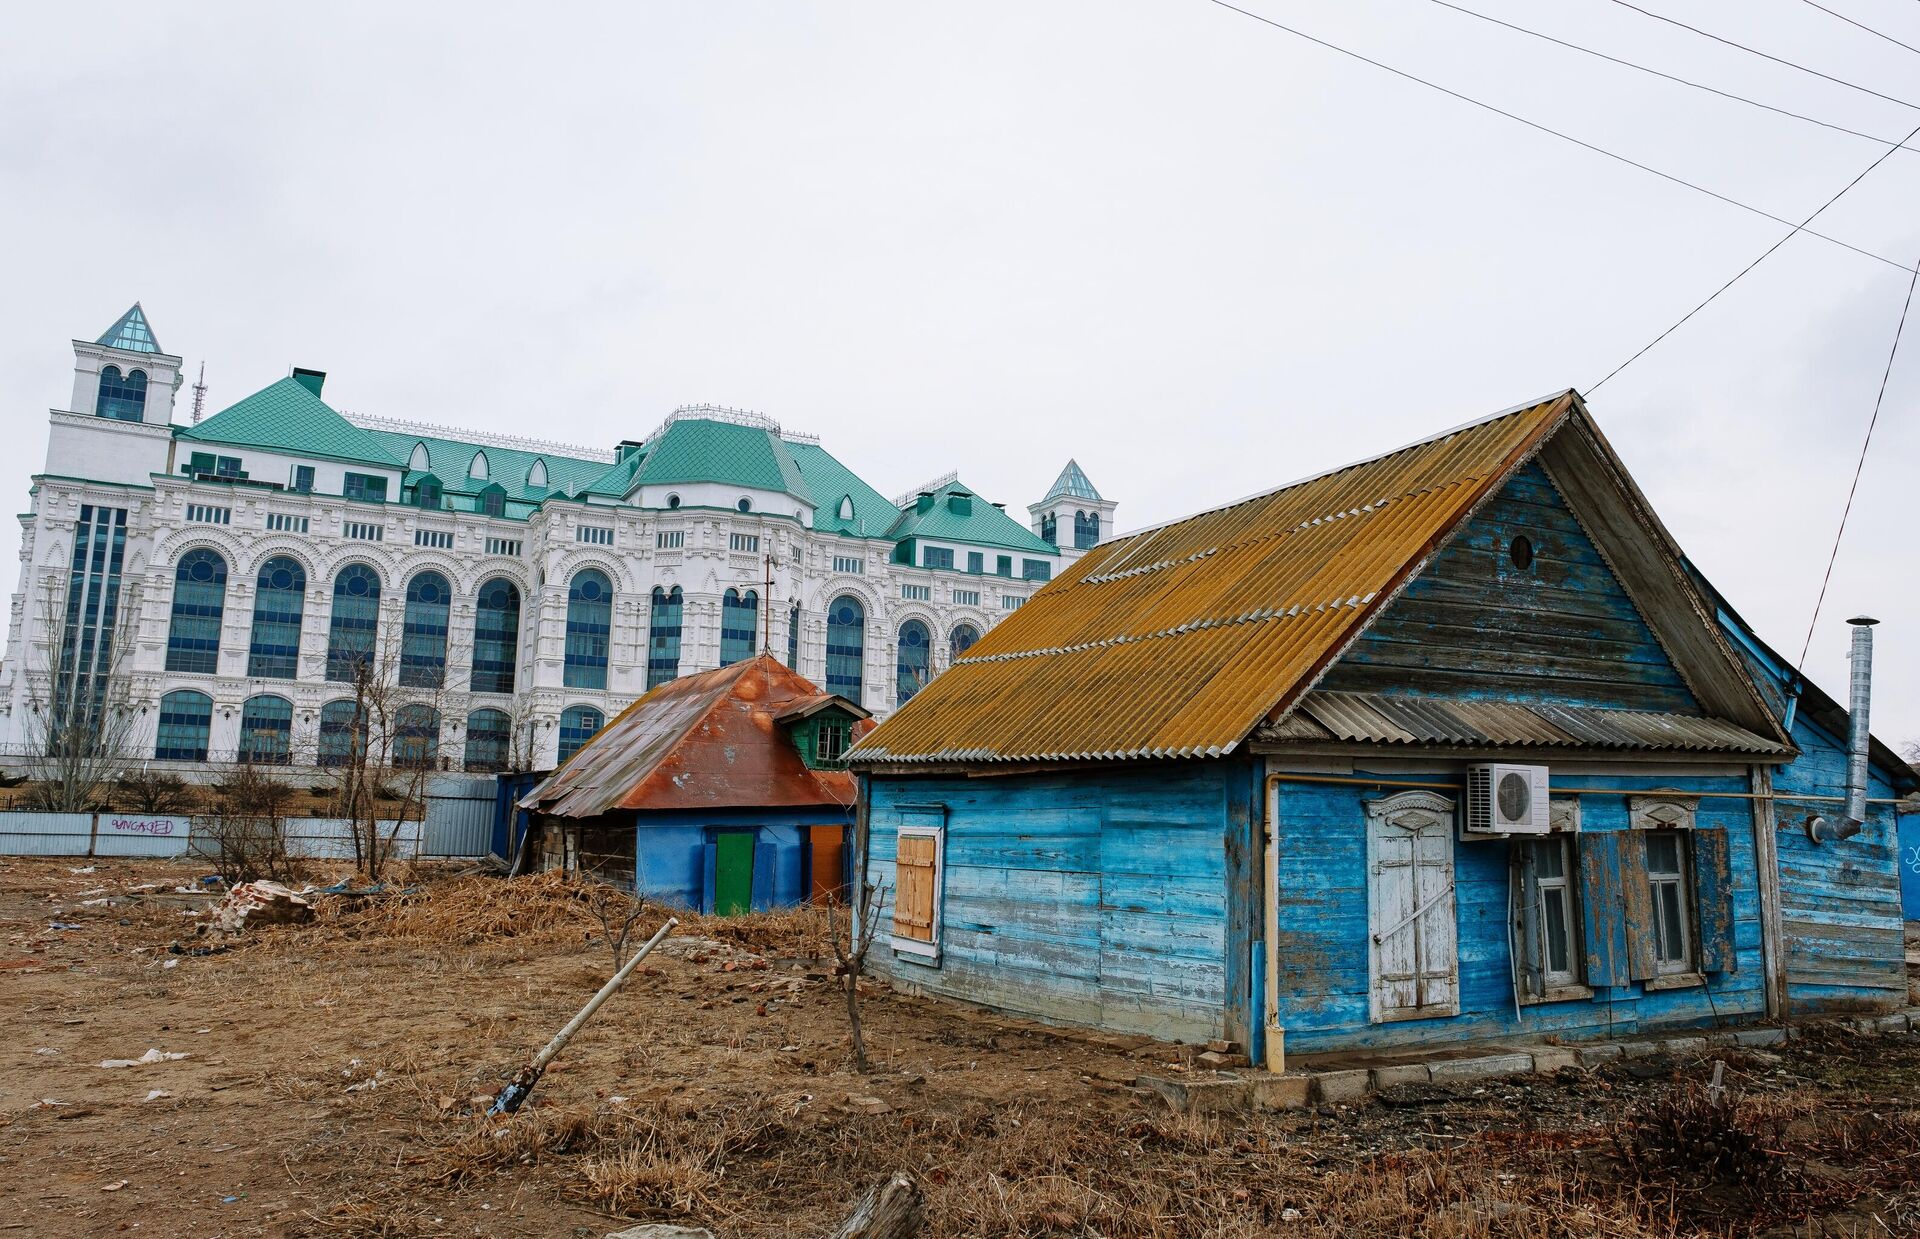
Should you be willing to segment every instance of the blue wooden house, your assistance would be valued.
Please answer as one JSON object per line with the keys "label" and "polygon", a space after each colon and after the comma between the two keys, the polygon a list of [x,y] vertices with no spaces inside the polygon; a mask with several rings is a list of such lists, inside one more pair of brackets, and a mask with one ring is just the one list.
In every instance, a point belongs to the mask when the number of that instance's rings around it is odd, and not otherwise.
{"label": "blue wooden house", "polygon": [[[1039,1017],[1191,1041],[1220,1038],[1304,1053],[1544,1035],[1575,1039],[1757,1019],[1777,1010],[1768,961],[1785,955],[1774,781],[1798,750],[1702,584],[1571,390],[1380,457],[1095,547],[864,740],[850,756],[865,781],[869,878],[886,892],[892,937],[879,963],[899,985]],[[1836,978],[1850,1003],[1888,1005],[1885,990]],[[1827,843],[1822,857],[1865,856],[1867,844]],[[1807,780],[1837,798],[1829,770]],[[1810,868],[1793,881],[1813,889],[1825,880]],[[1810,959],[1830,948],[1803,935]]]}
{"label": "blue wooden house", "polygon": [[770,655],[763,654],[716,669],[671,680],[633,702],[520,801],[540,844],[540,868],[565,868],[628,886],[644,897],[691,910],[729,914],[842,895],[849,876],[851,827],[857,788],[841,757],[871,723],[867,711],[845,698],[824,692]]}

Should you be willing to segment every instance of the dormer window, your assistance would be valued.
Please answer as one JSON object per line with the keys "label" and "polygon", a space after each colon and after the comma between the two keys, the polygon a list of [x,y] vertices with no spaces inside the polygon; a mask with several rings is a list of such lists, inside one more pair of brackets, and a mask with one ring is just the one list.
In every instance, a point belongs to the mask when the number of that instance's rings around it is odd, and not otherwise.
{"label": "dormer window", "polygon": [[505,515],[506,505],[505,490],[497,485],[490,485],[482,491],[479,497],[480,511],[486,516],[501,517]]}
{"label": "dormer window", "polygon": [[751,500],[747,497],[741,497],[736,504],[737,510],[742,513],[749,513],[752,509],[752,505]]}
{"label": "dormer window", "polygon": [[669,493],[666,498],[666,506],[670,509],[678,509],[681,505],[681,497],[676,493]]}
{"label": "dormer window", "polygon": [[428,477],[417,481],[415,489],[415,501],[417,507],[427,510],[439,510],[443,505],[442,485],[435,479]]}
{"label": "dormer window", "polygon": [[487,480],[490,476],[489,462],[484,451],[477,451],[471,461],[468,472],[469,477],[476,480]]}
{"label": "dormer window", "polygon": [[148,382],[145,372],[135,368],[124,373],[117,366],[109,365],[102,367],[95,414],[104,418],[133,422],[143,421]]}
{"label": "dormer window", "polygon": [[850,521],[854,518],[855,512],[854,505],[850,495],[843,495],[839,502],[837,510],[837,518],[843,521]]}
{"label": "dormer window", "polygon": [[429,450],[424,442],[417,442],[414,446],[410,455],[409,470],[416,472],[425,472],[431,469],[431,460]]}
{"label": "dormer window", "polygon": [[544,489],[548,486],[548,471],[544,459],[536,459],[530,467],[528,471],[526,483],[529,488]]}

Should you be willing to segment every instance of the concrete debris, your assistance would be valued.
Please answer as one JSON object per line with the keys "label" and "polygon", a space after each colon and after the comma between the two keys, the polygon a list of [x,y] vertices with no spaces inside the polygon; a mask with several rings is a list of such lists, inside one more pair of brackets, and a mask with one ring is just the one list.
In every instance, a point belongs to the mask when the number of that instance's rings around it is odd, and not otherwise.
{"label": "concrete debris", "polygon": [[308,900],[280,883],[261,880],[241,884],[231,889],[214,914],[211,927],[222,933],[236,934],[254,925],[301,923],[309,921],[314,917],[313,906]]}

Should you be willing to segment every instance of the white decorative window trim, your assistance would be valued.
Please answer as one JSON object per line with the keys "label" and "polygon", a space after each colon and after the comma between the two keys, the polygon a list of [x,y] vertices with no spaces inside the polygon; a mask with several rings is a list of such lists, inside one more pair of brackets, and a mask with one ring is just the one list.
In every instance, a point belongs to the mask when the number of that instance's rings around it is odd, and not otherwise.
{"label": "white decorative window trim", "polygon": [[1550,799],[1549,810],[1549,833],[1579,833],[1582,828],[1582,815],[1580,798]]}
{"label": "white decorative window trim", "polygon": [[1698,800],[1696,796],[1662,794],[1629,797],[1629,827],[1638,830],[1661,830],[1692,829],[1695,825]]}

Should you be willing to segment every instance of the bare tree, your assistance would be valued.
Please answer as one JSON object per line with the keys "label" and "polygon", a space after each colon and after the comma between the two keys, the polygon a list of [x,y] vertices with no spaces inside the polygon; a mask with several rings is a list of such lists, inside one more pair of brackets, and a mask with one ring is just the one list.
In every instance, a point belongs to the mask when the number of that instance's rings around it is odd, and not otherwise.
{"label": "bare tree", "polygon": [[259,763],[241,762],[212,787],[211,811],[195,823],[197,833],[213,841],[215,870],[230,883],[258,878],[289,881],[298,876],[286,845],[285,810],[293,790]]}
{"label": "bare tree", "polygon": [[854,890],[857,896],[846,908],[846,934],[843,943],[838,909],[829,906],[830,942],[837,961],[836,974],[842,986],[846,1004],[856,1070],[863,1074],[869,1070],[859,1009],[859,981],[864,974],[869,951],[876,937],[886,892],[866,876],[870,834],[867,803],[863,788],[856,803],[854,838]]}
{"label": "bare tree", "polygon": [[39,600],[39,639],[26,642],[23,671],[28,710],[24,728],[28,751],[21,768],[35,784],[26,799],[31,808],[53,812],[79,812],[96,808],[109,788],[139,764],[140,709],[132,673],[135,626],[139,610],[138,588],[119,579],[84,584],[62,575],[49,574]]}
{"label": "bare tree", "polygon": [[337,811],[349,824],[357,869],[370,881],[377,881],[397,851],[402,822],[423,817],[429,780],[436,771],[451,763],[440,755],[440,736],[449,708],[458,708],[445,686],[445,667],[452,661],[450,649],[431,661],[403,656],[402,634],[395,630],[382,642],[348,661],[351,715],[337,726],[323,719],[317,754],[318,764],[332,773]]}

